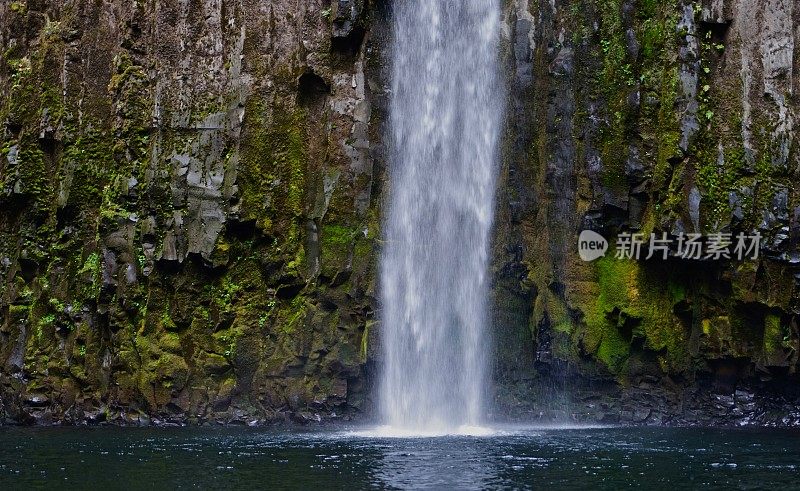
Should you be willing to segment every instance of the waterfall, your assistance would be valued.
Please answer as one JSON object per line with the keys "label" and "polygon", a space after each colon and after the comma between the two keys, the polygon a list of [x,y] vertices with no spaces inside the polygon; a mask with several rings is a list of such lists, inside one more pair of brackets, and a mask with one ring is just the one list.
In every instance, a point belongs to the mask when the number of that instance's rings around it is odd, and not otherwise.
{"label": "waterfall", "polygon": [[488,345],[486,332],[488,288],[487,274],[498,144],[505,96],[500,83],[498,66],[499,0],[407,0],[396,2],[393,18],[392,81],[390,108],[390,194],[381,267],[382,344],[384,364],[379,399],[384,423],[398,430],[432,433],[458,432],[460,428],[479,425],[483,415]]}

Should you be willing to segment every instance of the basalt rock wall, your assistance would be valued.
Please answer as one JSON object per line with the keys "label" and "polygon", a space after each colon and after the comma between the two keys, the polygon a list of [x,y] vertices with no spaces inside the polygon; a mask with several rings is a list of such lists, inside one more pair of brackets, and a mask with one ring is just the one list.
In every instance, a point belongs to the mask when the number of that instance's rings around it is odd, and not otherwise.
{"label": "basalt rock wall", "polygon": [[23,422],[247,422],[348,416],[366,400],[364,369],[374,309],[374,249],[379,229],[376,194],[381,168],[376,127],[369,122],[380,112],[380,97],[373,98],[371,37],[383,35],[368,32],[369,12],[365,1],[147,0],[26,0],[0,3],[0,112],[2,147],[0,174],[0,420]]}
{"label": "basalt rock wall", "polygon": [[[529,417],[561,411],[562,417],[657,423],[729,423],[798,424],[798,312],[800,198],[797,187],[800,164],[796,138],[800,12],[795,2],[783,0],[676,2],[611,0],[607,1],[545,2],[517,0],[506,3],[508,78],[511,97],[504,182],[500,190],[495,258],[496,333],[504,342],[498,344],[498,405]],[[674,242],[668,259],[615,259],[615,240],[622,232],[673,237],[697,232],[707,239],[719,234],[739,235],[761,235],[758,257],[680,259]],[[583,229],[595,230],[611,241],[607,255],[593,262],[582,262],[578,256],[577,235]]]}
{"label": "basalt rock wall", "polygon": [[[389,196],[383,148],[391,1],[331,0],[19,0],[0,3],[0,420],[10,423],[141,423],[306,421],[371,415],[371,381],[380,365],[376,267],[381,241],[381,204]],[[508,0],[503,7],[502,51],[508,100],[492,256],[493,416],[662,423],[798,423],[799,200],[796,188],[800,166],[796,135],[800,10],[791,0],[681,2],[610,0],[551,1]],[[617,234],[762,234],[757,260],[617,260],[612,255]],[[584,263],[577,254],[577,235],[584,228],[599,232],[612,242],[607,257]]]}

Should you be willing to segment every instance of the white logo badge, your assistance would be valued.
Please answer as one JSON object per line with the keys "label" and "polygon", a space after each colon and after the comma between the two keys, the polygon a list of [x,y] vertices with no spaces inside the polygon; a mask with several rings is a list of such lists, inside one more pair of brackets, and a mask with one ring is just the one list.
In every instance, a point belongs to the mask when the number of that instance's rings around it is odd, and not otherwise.
{"label": "white logo badge", "polygon": [[587,262],[595,260],[605,255],[608,248],[608,242],[602,235],[590,230],[585,230],[580,233],[578,240],[578,249],[579,255],[582,260]]}

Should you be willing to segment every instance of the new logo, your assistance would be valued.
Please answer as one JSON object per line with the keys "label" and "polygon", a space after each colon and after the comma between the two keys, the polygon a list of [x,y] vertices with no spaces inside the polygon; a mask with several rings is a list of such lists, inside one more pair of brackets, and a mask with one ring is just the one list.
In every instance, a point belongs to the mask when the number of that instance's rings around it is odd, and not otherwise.
{"label": "new logo", "polygon": [[584,261],[589,262],[604,256],[608,248],[608,242],[602,235],[590,230],[585,230],[580,233],[578,240],[578,250],[580,258]]}

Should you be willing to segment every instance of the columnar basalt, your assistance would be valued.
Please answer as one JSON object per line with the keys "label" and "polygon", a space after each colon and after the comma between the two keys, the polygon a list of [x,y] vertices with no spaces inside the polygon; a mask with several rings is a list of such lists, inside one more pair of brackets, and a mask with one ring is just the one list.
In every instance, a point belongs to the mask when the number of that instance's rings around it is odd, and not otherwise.
{"label": "columnar basalt", "polygon": [[[376,262],[382,242],[381,204],[387,198],[384,155],[391,1],[190,0],[87,1],[12,0],[0,3],[0,419],[5,422],[252,422],[292,419],[305,421],[370,412],[370,380],[380,368]],[[627,0],[503,1],[503,49],[507,103],[492,252],[490,328],[496,415],[663,422],[800,424],[798,298],[798,117],[800,9],[790,0],[631,1]],[[747,261],[580,261],[575,245],[579,231],[588,227],[612,239],[619,232],[761,233],[761,257]]]}
{"label": "columnar basalt", "polygon": [[[505,198],[500,201],[496,253],[497,335],[507,343],[499,345],[498,377],[508,378],[497,394],[501,407],[516,407],[527,416],[555,411],[569,413],[567,417],[664,423],[682,422],[798,424],[798,378],[797,207],[796,185],[799,160],[794,122],[796,117],[798,11],[791,1],[652,2],[596,1],[536,3],[518,0],[506,4],[513,123],[507,143]],[[758,260],[630,261],[613,258],[613,239],[619,232],[664,233],[761,233],[762,245]],[[577,234],[582,229],[594,229],[612,240],[612,253],[594,263],[582,263],[577,253]],[[509,306],[527,306],[527,326],[505,312]],[[513,361],[522,355],[534,358],[524,369]],[[523,346],[509,341],[528,337],[532,340]]]}
{"label": "columnar basalt", "polygon": [[365,342],[373,309],[373,247],[378,228],[370,138],[371,90],[367,73],[371,62],[363,2],[216,1],[52,2],[31,0],[6,2],[0,5],[2,158],[0,162],[0,392],[2,418],[11,421],[253,421],[347,415],[364,403]]}

